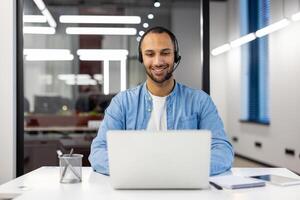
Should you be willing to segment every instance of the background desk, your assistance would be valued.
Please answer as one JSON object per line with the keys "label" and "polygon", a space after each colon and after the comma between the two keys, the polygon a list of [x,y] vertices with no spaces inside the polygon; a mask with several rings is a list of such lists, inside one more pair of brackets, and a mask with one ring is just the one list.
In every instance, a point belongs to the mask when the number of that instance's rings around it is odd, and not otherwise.
{"label": "background desk", "polygon": [[[22,194],[15,199],[22,200],[33,200],[37,199],[50,200],[66,200],[70,199],[75,200],[81,200],[85,199],[90,200],[94,199],[101,200],[157,200],[161,199],[168,200],[202,200],[206,199],[215,200],[225,200],[229,199],[240,200],[258,200],[262,199],[267,200],[281,200],[285,199],[290,200],[300,200],[300,185],[285,187],[281,187],[269,184],[265,187],[254,188],[234,190],[217,190],[213,188],[206,190],[115,190],[110,186],[109,177],[93,172],[90,167],[83,167],[83,179],[82,183],[76,184],[59,184],[59,167],[42,167],[25,175],[20,177],[0,186],[0,195],[5,193],[8,195],[12,193],[17,193]],[[260,175],[269,173],[293,177],[297,177],[295,174],[284,168],[232,168],[232,174],[241,176]]]}

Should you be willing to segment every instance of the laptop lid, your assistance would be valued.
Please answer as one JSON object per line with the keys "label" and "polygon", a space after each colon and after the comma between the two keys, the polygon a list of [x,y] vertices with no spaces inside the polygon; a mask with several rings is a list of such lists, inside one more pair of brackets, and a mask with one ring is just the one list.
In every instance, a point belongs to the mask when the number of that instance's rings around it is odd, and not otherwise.
{"label": "laptop lid", "polygon": [[135,131],[126,131],[109,131],[107,136],[110,173],[112,186],[117,189],[199,189],[210,187],[208,182],[210,167],[210,158],[211,136],[210,131],[204,130],[167,131],[161,132]]}

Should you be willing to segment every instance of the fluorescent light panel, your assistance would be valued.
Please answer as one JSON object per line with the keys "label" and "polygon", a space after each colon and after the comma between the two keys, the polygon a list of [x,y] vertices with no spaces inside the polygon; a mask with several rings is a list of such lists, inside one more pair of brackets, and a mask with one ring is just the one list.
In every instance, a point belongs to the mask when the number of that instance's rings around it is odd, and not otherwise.
{"label": "fluorescent light panel", "polygon": [[93,78],[99,82],[103,82],[103,75],[101,74],[95,74],[94,73]]}
{"label": "fluorescent light panel", "polygon": [[91,78],[92,77],[88,74],[59,74],[58,77],[58,79],[63,80],[77,80],[75,79],[80,80],[78,79],[83,80],[90,80]]}
{"label": "fluorescent light panel", "polygon": [[46,18],[50,26],[55,28],[57,25],[54,19],[46,7],[43,1],[44,0],[33,0],[36,5],[42,13]]}
{"label": "fluorescent light panel", "polygon": [[68,49],[24,49],[23,51],[24,55],[36,54],[34,55],[41,54],[45,55],[50,54],[61,54],[66,55],[71,54],[71,51]]}
{"label": "fluorescent light panel", "polygon": [[78,49],[77,52],[78,55],[92,55],[90,54],[97,55],[105,55],[107,56],[113,54],[119,56],[127,56],[128,54],[128,50],[124,49]]}
{"label": "fluorescent light panel", "polygon": [[250,33],[235,40],[230,43],[231,47],[237,47],[249,42],[255,39],[256,39],[256,37],[254,33]]}
{"label": "fluorescent light panel", "polygon": [[88,27],[68,27],[66,28],[66,32],[67,34],[84,35],[136,35],[137,31],[135,28],[106,28]]}
{"label": "fluorescent light panel", "polygon": [[211,54],[214,56],[218,55],[227,51],[231,49],[229,48],[231,48],[229,44],[225,44],[216,48],[211,51]]}
{"label": "fluorescent light panel", "polygon": [[97,85],[97,81],[92,79],[88,79],[90,80],[68,80],[67,79],[66,84],[71,85]]}
{"label": "fluorescent light panel", "polygon": [[23,22],[26,23],[46,23],[47,21],[46,17],[42,15],[23,15]]}
{"label": "fluorescent light panel", "polygon": [[47,8],[46,7],[43,11],[42,9],[42,13],[46,18],[50,26],[55,28],[57,25],[54,19]]}
{"label": "fluorescent light panel", "polygon": [[59,19],[61,23],[79,23],[98,24],[140,24],[141,22],[141,17],[137,16],[107,16],[79,15],[61,15]]}
{"label": "fluorescent light panel", "polygon": [[259,30],[255,33],[257,37],[262,37],[276,31],[281,29],[288,25],[291,22],[287,19],[283,19],[279,21],[263,28]]}
{"label": "fluorescent light panel", "polygon": [[128,58],[124,57],[114,57],[113,55],[108,57],[109,56],[97,55],[83,55],[79,56],[79,59],[83,61],[106,61],[104,60],[113,61],[118,61],[125,60]]}
{"label": "fluorescent light panel", "polygon": [[23,33],[26,34],[55,34],[56,31],[55,28],[51,27],[46,27],[30,26],[24,26],[23,29]]}
{"label": "fluorescent light panel", "polygon": [[27,55],[26,58],[27,61],[69,61],[74,59],[74,57],[71,53],[70,55]]}
{"label": "fluorescent light panel", "polygon": [[118,61],[127,59],[128,51],[129,50],[119,49],[80,49],[76,51],[78,52],[76,53],[80,56],[80,60],[93,61],[114,60]]}
{"label": "fluorescent light panel", "polygon": [[74,57],[70,52],[70,50],[66,49],[24,49],[23,54],[27,57],[25,57],[27,61],[66,61],[73,60],[74,58]]}
{"label": "fluorescent light panel", "polygon": [[44,0],[33,0],[36,5],[39,9],[41,11],[45,9],[46,7],[43,1]]}
{"label": "fluorescent light panel", "polygon": [[59,80],[65,81],[66,84],[71,85],[97,85],[97,81],[93,79],[90,78],[92,77],[88,74],[59,74],[58,77]]}

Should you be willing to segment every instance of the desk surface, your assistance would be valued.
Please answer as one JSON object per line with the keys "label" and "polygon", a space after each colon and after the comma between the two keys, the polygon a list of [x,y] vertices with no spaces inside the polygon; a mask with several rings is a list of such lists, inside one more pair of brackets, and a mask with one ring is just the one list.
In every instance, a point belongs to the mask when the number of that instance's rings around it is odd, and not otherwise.
{"label": "desk surface", "polygon": [[[264,187],[233,190],[217,190],[213,188],[206,190],[115,190],[110,186],[109,177],[93,172],[90,167],[83,167],[83,179],[82,183],[74,184],[59,184],[59,167],[42,167],[18,178],[4,184],[0,186],[0,198],[12,196],[17,193],[17,194],[21,194],[14,199],[19,200],[33,200],[37,199],[50,200],[68,200],[66,199],[79,200],[86,199],[91,200],[95,199],[112,200],[153,200],[157,200],[161,199],[168,200],[201,200],[205,199],[222,200],[232,199],[237,200],[258,200],[262,199],[273,200],[280,200],[284,199],[293,200],[300,200],[300,185],[294,186],[282,187],[269,184]],[[260,175],[268,173],[293,177],[298,177],[294,173],[284,168],[232,168],[232,174],[240,176]]]}

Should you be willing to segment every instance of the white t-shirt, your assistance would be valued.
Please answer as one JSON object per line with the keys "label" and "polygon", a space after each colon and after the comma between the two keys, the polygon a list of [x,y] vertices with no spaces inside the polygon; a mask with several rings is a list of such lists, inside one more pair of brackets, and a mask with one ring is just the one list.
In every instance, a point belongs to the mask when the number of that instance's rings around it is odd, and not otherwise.
{"label": "white t-shirt", "polygon": [[153,105],[150,118],[147,126],[147,130],[152,131],[163,131],[167,130],[166,103],[167,96],[163,97],[155,96],[149,92],[152,98],[152,101]]}

